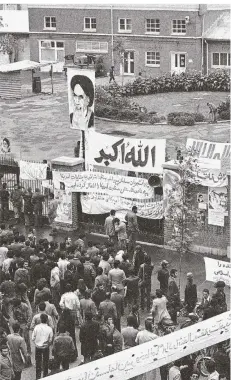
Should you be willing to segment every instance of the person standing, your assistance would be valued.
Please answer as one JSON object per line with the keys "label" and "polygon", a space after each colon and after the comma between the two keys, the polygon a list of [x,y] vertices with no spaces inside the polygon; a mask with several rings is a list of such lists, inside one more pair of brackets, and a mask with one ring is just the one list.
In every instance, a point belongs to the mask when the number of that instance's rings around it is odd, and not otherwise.
{"label": "person standing", "polygon": [[12,324],[13,334],[9,334],[7,337],[7,341],[9,348],[13,365],[14,375],[14,380],[20,380],[22,371],[24,369],[26,362],[27,357],[27,353],[26,344],[24,338],[19,335],[20,325],[17,323]]}
{"label": "person standing", "polygon": [[162,291],[163,295],[167,296],[168,289],[169,271],[167,268],[168,264],[169,264],[168,261],[164,260],[161,263],[161,269],[158,270],[158,273],[157,278],[160,284],[160,290]]}
{"label": "person standing", "polygon": [[197,288],[196,284],[193,283],[193,275],[190,271],[188,274],[187,272],[187,283],[185,289],[185,297],[184,301],[186,305],[186,310],[187,308],[188,313],[192,313],[196,305],[197,301]]}
{"label": "person standing", "polygon": [[72,290],[71,284],[67,284],[65,288],[65,292],[61,297],[60,304],[59,302],[60,308],[63,310],[68,308],[75,323],[80,314],[80,302],[78,297]]}
{"label": "person standing", "polygon": [[84,296],[85,298],[80,300],[80,304],[81,316],[84,322],[85,318],[85,316],[87,313],[91,313],[94,317],[97,315],[97,310],[96,306],[94,302],[91,298],[91,291],[89,290],[85,290],[85,294]]}
{"label": "person standing", "polygon": [[10,196],[10,199],[13,205],[14,215],[16,221],[16,225],[18,223],[21,215],[23,202],[22,193],[21,189],[19,185],[15,184],[14,186],[14,190],[12,192]]}
{"label": "person standing", "polygon": [[45,200],[45,199],[44,195],[42,195],[39,188],[37,188],[36,187],[35,192],[32,196],[32,202],[35,219],[35,227],[42,227],[42,219],[43,203]]}
{"label": "person standing", "polygon": [[111,297],[111,301],[115,303],[116,307],[117,315],[117,317],[114,322],[115,322],[115,326],[118,331],[121,332],[121,316],[125,315],[124,314],[124,297],[120,294],[118,294],[118,290],[116,286],[114,284],[112,287]]}
{"label": "person standing", "polygon": [[33,196],[32,189],[30,188],[27,189],[29,190],[25,190],[22,195],[24,202],[24,220],[25,226],[29,226],[28,227],[31,225],[33,213],[32,196]]}
{"label": "person standing", "polygon": [[109,73],[109,83],[113,80],[115,82],[114,70],[114,66],[111,66]]}
{"label": "person standing", "polygon": [[61,363],[62,365],[63,370],[68,370],[71,359],[72,359],[76,352],[74,344],[72,339],[68,332],[66,332],[65,325],[60,325],[59,328],[59,332],[57,336],[55,338],[53,342],[53,347],[52,351],[54,358],[59,368]]}
{"label": "person standing", "polygon": [[124,295],[124,281],[126,278],[125,274],[123,270],[119,268],[120,264],[120,262],[119,260],[115,260],[114,264],[114,268],[109,271],[108,276],[110,286],[114,286],[113,285],[117,288],[119,295],[120,293],[123,297]]}
{"label": "person standing", "polygon": [[100,328],[98,322],[93,320],[93,314],[89,312],[85,314],[85,321],[80,328],[79,338],[81,345],[81,353],[84,357],[84,363],[88,362],[92,359],[96,352],[98,348],[98,341]]}
{"label": "person standing", "polygon": [[117,233],[118,241],[118,246],[119,250],[127,251],[127,236],[126,227],[127,229],[126,223],[122,220],[118,219],[120,218],[115,218],[114,221],[115,232]]}
{"label": "person standing", "polygon": [[141,265],[139,271],[138,275],[140,280],[140,287],[141,305],[141,309],[144,310],[145,298],[146,298],[147,311],[150,311],[151,303],[151,280],[152,272],[154,267],[152,263],[151,264],[151,260],[150,256],[146,255],[145,257],[144,264]]}
{"label": "person standing", "polygon": [[60,296],[60,274],[59,269],[57,263],[54,263],[53,266],[52,270],[51,268],[50,286],[51,290],[51,294],[53,302],[57,310],[59,308]]}
{"label": "person standing", "polygon": [[111,210],[110,213],[110,214],[105,220],[105,226],[104,224],[105,229],[105,233],[109,238],[109,242],[116,244],[117,240],[117,237],[115,231],[115,223],[114,225],[115,213],[116,213],[115,210]]}
{"label": "person standing", "polygon": [[110,296],[111,298],[111,294],[108,292],[107,291],[105,301],[101,302],[99,306],[99,315],[104,317],[106,316],[110,317],[114,320],[118,319],[117,318],[117,312],[115,303],[111,301]]}
{"label": "person standing", "polygon": [[13,380],[14,378],[13,364],[11,359],[10,356],[9,349],[7,345],[2,345],[0,348],[0,379],[3,380]]}
{"label": "person standing", "polygon": [[128,246],[128,253],[131,255],[133,255],[136,243],[137,238],[137,234],[139,230],[138,226],[137,215],[137,207],[135,206],[133,206],[131,211],[128,211],[128,212],[125,217],[126,223],[127,221],[127,225],[128,241],[129,239]]}
{"label": "person standing", "polygon": [[207,105],[209,108],[209,115],[211,115],[210,120],[211,118],[210,123],[217,123],[217,108],[213,103],[209,103],[208,101]]}
{"label": "person standing", "polygon": [[168,379],[171,380],[181,380],[181,371],[180,373],[181,360],[176,360],[175,362],[174,360],[174,364],[169,370],[169,374]]}
{"label": "person standing", "polygon": [[140,245],[137,245],[135,248],[135,250],[132,261],[133,263],[134,270],[136,275],[138,274],[140,267],[145,261],[145,256],[147,256],[143,249]]}
{"label": "person standing", "polygon": [[51,345],[53,337],[53,331],[51,327],[47,325],[48,316],[45,314],[41,314],[40,319],[41,319],[41,323],[35,326],[35,327],[32,333],[32,341],[34,342],[35,346],[35,350],[36,372],[36,380],[40,379],[41,378],[41,374],[43,371],[43,377],[46,377],[48,374],[49,351],[49,346]]}
{"label": "person standing", "polygon": [[160,324],[161,323],[163,319],[171,319],[169,314],[167,310],[167,300],[160,289],[157,289],[156,292],[156,297],[153,301],[153,303],[151,311],[153,316],[153,320],[155,320],[157,324]]}
{"label": "person standing", "polygon": [[55,200],[53,192],[52,194],[51,192],[50,196],[50,200],[48,208],[48,214],[49,224],[51,225],[52,229],[50,235],[53,235],[57,233],[57,231],[53,226],[54,221],[57,216],[57,211],[59,203],[58,199],[56,199]]}
{"label": "person standing", "polygon": [[124,283],[127,288],[125,300],[128,306],[129,311],[131,311],[133,306],[138,304],[139,296],[139,277],[135,275],[134,269],[131,268],[127,277],[124,282]]}
{"label": "person standing", "polygon": [[124,343],[124,349],[127,349],[135,346],[136,344],[136,342],[135,341],[138,333],[138,329],[135,329],[133,326],[133,318],[132,316],[128,316],[127,319],[127,327],[123,328],[121,332],[123,337]]}
{"label": "person standing", "polygon": [[2,184],[2,188],[0,191],[0,196],[1,214],[1,221],[4,222],[8,220],[9,216],[9,201],[10,195],[7,189],[7,184],[5,183]]}
{"label": "person standing", "polygon": [[167,298],[169,303],[168,308],[169,313],[173,322],[176,324],[177,324],[177,309],[179,309],[180,305],[180,293],[176,280],[178,273],[176,269],[172,269],[170,272],[169,282],[168,283],[168,289]]}
{"label": "person standing", "polygon": [[28,354],[31,355],[31,346],[29,332],[32,320],[32,315],[31,310],[26,303],[20,301],[22,300],[15,298],[13,301],[13,316],[14,320],[18,322],[20,326],[19,334],[25,339]]}

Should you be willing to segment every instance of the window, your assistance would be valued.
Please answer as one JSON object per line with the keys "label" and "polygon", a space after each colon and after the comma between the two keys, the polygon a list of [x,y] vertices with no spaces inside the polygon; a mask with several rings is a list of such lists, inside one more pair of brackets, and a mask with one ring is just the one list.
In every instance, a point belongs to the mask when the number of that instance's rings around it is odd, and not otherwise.
{"label": "window", "polygon": [[108,53],[108,44],[107,42],[89,41],[77,41],[76,44],[76,52],[95,52],[95,53],[99,52],[104,53]]}
{"label": "window", "polygon": [[160,31],[160,20],[158,19],[146,19],[146,33],[159,33]]}
{"label": "window", "polygon": [[89,17],[85,17],[84,20],[84,31],[96,31],[96,18]]}
{"label": "window", "polygon": [[213,53],[212,56],[212,67],[230,67],[230,53]]}
{"label": "window", "polygon": [[131,19],[119,19],[118,31],[121,32],[131,33],[132,31],[132,24]]}
{"label": "window", "polygon": [[146,65],[149,66],[154,66],[159,67],[160,65],[160,53],[158,52],[146,52]]}
{"label": "window", "polygon": [[45,17],[44,20],[44,29],[50,29],[55,30],[56,28],[56,17]]}
{"label": "window", "polygon": [[40,62],[46,61],[47,62],[58,61],[63,62],[64,60],[64,42],[60,41],[44,40],[46,41],[40,41]]}
{"label": "window", "polygon": [[182,34],[186,33],[186,21],[184,20],[173,20],[172,23],[172,33],[178,34]]}

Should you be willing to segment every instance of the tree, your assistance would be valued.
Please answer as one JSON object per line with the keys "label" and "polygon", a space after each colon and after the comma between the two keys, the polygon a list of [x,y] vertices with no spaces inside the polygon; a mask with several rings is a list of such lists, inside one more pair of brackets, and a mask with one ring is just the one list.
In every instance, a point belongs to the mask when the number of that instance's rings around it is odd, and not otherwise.
{"label": "tree", "polygon": [[118,53],[119,57],[119,61],[121,65],[122,69],[122,85],[123,87],[124,77],[124,54],[126,50],[125,48],[126,38],[118,37],[114,39],[114,42],[113,51]]}
{"label": "tree", "polygon": [[178,167],[179,179],[175,187],[168,195],[168,204],[165,213],[166,222],[170,222],[173,227],[172,238],[167,244],[178,251],[180,255],[179,268],[179,286],[180,288],[180,283],[182,259],[185,253],[189,251],[190,246],[193,240],[198,234],[198,229],[199,225],[198,220],[198,209],[193,204],[193,196],[192,198],[193,191],[198,183],[196,176],[197,160],[187,151],[187,157],[180,159]]}
{"label": "tree", "polygon": [[20,37],[14,36],[15,35],[8,33],[3,34],[5,35],[0,36],[0,50],[3,54],[7,54],[11,63],[13,60],[14,57],[17,62],[18,59],[18,54],[19,52],[24,50],[23,44],[22,43],[19,38]]}

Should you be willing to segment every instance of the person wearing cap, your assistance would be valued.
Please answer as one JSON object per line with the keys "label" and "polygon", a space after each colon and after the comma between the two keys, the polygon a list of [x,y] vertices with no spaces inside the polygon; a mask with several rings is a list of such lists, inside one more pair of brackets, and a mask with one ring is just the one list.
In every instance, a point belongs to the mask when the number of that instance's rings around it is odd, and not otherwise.
{"label": "person wearing cap", "polygon": [[43,203],[45,200],[45,198],[43,194],[42,196],[40,189],[36,187],[35,192],[32,196],[32,198],[31,202],[32,202],[35,219],[35,227],[42,227],[42,219]]}
{"label": "person wearing cap", "polygon": [[115,232],[117,233],[118,241],[118,248],[121,250],[126,251],[127,247],[127,235],[126,228],[127,228],[126,224],[124,220],[120,220],[119,218],[115,218],[114,220]]}
{"label": "person wearing cap", "polygon": [[167,295],[168,289],[169,271],[167,268],[168,264],[169,264],[168,261],[164,260],[161,263],[161,269],[158,270],[157,278],[160,284],[160,289],[165,296]]}
{"label": "person wearing cap", "polygon": [[197,288],[196,284],[193,283],[193,275],[190,271],[188,274],[187,272],[187,283],[185,289],[185,300],[184,300],[186,307],[186,309],[188,312],[189,313],[193,312],[197,302]]}

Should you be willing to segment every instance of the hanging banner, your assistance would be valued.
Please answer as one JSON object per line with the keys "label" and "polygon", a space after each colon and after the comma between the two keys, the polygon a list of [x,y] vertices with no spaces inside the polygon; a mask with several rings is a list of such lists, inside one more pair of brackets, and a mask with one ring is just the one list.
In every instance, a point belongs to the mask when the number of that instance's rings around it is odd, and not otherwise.
{"label": "hanging banner", "polygon": [[62,380],[66,379],[71,380],[95,379],[106,380],[110,379],[117,380],[127,380],[146,373],[181,358],[210,346],[214,345],[225,340],[230,339],[231,313],[229,311],[219,315],[185,328],[179,330],[167,335],[159,337],[151,341],[114,354],[107,357],[107,359],[103,358],[68,370],[64,373],[59,373],[49,376],[49,380]]}
{"label": "hanging banner", "polygon": [[225,227],[224,226],[224,217],[228,215],[228,202],[227,187],[223,187],[219,188],[218,187],[216,188],[209,188],[208,191],[209,206],[208,209],[208,224]]}
{"label": "hanging banner", "polygon": [[126,214],[134,205],[137,206],[138,211],[136,216],[149,219],[163,219],[163,201],[145,200],[146,201],[136,200],[135,202],[132,200],[120,197],[116,197],[106,194],[90,193],[86,195],[81,195],[81,201],[82,209],[83,213],[90,214],[104,214],[109,212],[114,209],[116,211],[122,214]]}
{"label": "hanging banner", "polygon": [[47,164],[33,162],[25,161],[20,160],[20,179],[25,180],[45,180],[47,177]]}
{"label": "hanging banner", "polygon": [[165,157],[166,139],[141,139],[125,138],[104,134],[97,133],[93,130],[89,130],[88,141],[88,148],[86,152],[86,164],[88,165],[101,166],[129,171],[148,173],[158,173],[162,172],[162,165],[165,161]]}
{"label": "hanging banner", "polygon": [[227,158],[231,156],[231,144],[229,143],[221,143],[208,141],[204,140],[200,140],[189,138],[188,137],[186,144],[186,148],[196,154],[194,156],[204,160],[204,163],[213,163],[213,160],[221,160],[225,158]]}
{"label": "hanging banner", "polygon": [[65,190],[54,189],[54,193],[55,199],[57,199],[59,203],[57,209],[57,217],[55,218],[55,222],[63,223],[68,224],[72,224],[72,193],[68,188]]}
{"label": "hanging banner", "polygon": [[195,174],[194,181],[196,181],[198,185],[200,185],[210,187],[220,187],[227,186],[228,184],[228,178],[226,174],[227,173],[222,173],[221,170],[204,168],[199,167],[194,173]]}
{"label": "hanging banner", "polygon": [[206,273],[206,279],[207,281],[211,281],[215,283],[218,281],[224,281],[226,285],[231,286],[231,263],[213,259],[206,257],[204,257]]}
{"label": "hanging banner", "polygon": [[163,204],[165,216],[167,216],[168,212],[168,209],[170,206],[181,198],[180,175],[174,171],[165,169],[164,171],[163,178]]}
{"label": "hanging banner", "polygon": [[92,70],[84,70],[76,68],[68,68],[67,73],[68,96],[69,108],[70,124],[70,128],[79,130],[86,131],[94,125],[94,98],[95,76],[95,72]]}
{"label": "hanging banner", "polygon": [[65,172],[53,171],[53,181],[55,189],[59,189],[63,186],[70,189],[73,192],[101,193],[105,193],[114,196],[121,196],[125,198],[144,199],[149,199],[153,197],[153,189],[149,185],[147,180],[142,178],[132,177],[128,177],[117,175],[108,174],[99,172]]}

